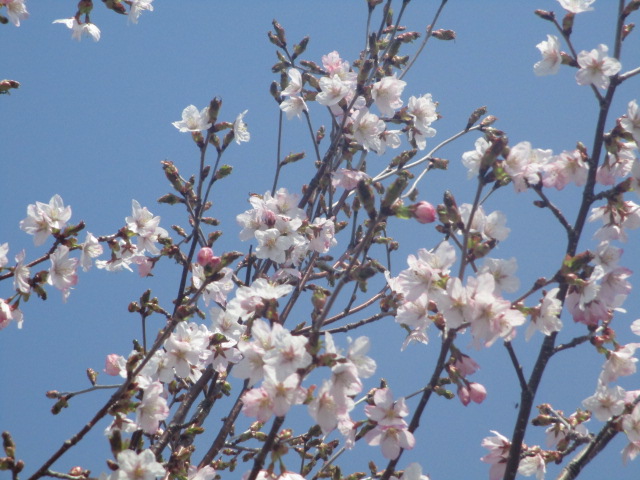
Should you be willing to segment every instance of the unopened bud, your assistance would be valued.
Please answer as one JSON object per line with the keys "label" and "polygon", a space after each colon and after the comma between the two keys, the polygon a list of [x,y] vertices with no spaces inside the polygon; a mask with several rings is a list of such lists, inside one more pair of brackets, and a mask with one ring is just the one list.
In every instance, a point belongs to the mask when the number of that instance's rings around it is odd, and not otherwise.
{"label": "unopened bud", "polygon": [[479,383],[471,382],[469,385],[469,389],[470,399],[474,402],[479,404],[483,402],[486,397],[487,393],[485,387]]}
{"label": "unopened bud", "polygon": [[419,223],[426,224],[434,222],[436,218],[436,211],[433,205],[426,201],[421,201],[409,207],[411,209],[413,216]]}
{"label": "unopened bud", "polygon": [[456,36],[456,32],[452,30],[440,29],[432,32],[432,36],[437,39],[442,40],[455,40]]}

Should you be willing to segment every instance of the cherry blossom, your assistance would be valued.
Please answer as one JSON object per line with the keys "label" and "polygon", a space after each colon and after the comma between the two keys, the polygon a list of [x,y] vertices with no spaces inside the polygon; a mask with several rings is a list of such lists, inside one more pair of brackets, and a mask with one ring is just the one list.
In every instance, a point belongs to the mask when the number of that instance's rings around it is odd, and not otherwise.
{"label": "cherry blossom", "polygon": [[156,381],[152,383],[144,389],[143,399],[136,409],[136,422],[142,429],[145,433],[154,434],[158,431],[159,426],[159,422],[165,420],[169,414],[169,410],[166,399],[163,397],[164,389],[161,383]]}
{"label": "cherry blossom", "polygon": [[351,92],[351,84],[345,83],[339,75],[335,74],[329,77],[323,77],[319,80],[319,84],[321,91],[316,97],[317,102],[322,105],[329,107],[336,105]]}
{"label": "cherry blossom", "polygon": [[7,256],[9,249],[9,245],[6,241],[4,244],[0,244],[0,269],[4,267],[8,262],[8,258]]}
{"label": "cherry blossom", "polygon": [[482,266],[477,273],[491,273],[494,278],[495,292],[497,294],[503,291],[510,293],[516,292],[520,286],[520,280],[514,275],[518,267],[516,258],[514,257],[508,260],[488,258],[485,258]]}
{"label": "cherry blossom", "polygon": [[291,119],[294,115],[300,117],[301,113],[308,110],[307,106],[302,96],[301,97],[303,83],[300,71],[294,68],[292,68],[287,71],[289,82],[286,88],[281,93],[282,96],[287,98],[281,102],[279,108],[286,113],[288,119]]}
{"label": "cherry blossom", "polygon": [[622,427],[630,442],[635,443],[640,443],[640,405],[637,404],[632,411],[632,412],[624,416],[622,422]]}
{"label": "cherry blossom", "polygon": [[244,121],[244,117],[248,112],[248,110],[245,110],[237,116],[233,124],[234,139],[239,146],[243,142],[249,142],[250,138],[250,134],[247,127],[246,123]]}
{"label": "cherry blossom", "polygon": [[554,288],[546,293],[539,306],[532,310],[531,315],[531,321],[525,335],[527,341],[532,337],[533,333],[537,330],[547,336],[554,332],[561,331],[563,324],[559,317],[562,311],[562,303],[557,297],[560,288]]}
{"label": "cherry blossom", "polygon": [[541,453],[537,453],[533,455],[527,455],[523,457],[520,461],[518,468],[518,473],[525,476],[531,476],[535,475],[538,480],[543,480],[546,473],[546,461]]}
{"label": "cherry blossom", "polygon": [[51,265],[47,279],[47,283],[54,286],[62,291],[65,302],[70,293],[70,289],[78,283],[78,277],[76,271],[79,260],[76,258],[68,258],[69,248],[64,245],[59,245],[50,257]]}
{"label": "cherry blossom", "polygon": [[263,384],[262,389],[267,393],[273,404],[273,413],[277,416],[283,416],[287,414],[291,406],[302,403],[305,399],[306,395],[306,390],[300,386],[300,376],[296,373],[292,373],[287,376],[281,374],[279,370],[267,370]]}
{"label": "cherry blossom", "polygon": [[166,474],[164,467],[156,461],[155,454],[149,449],[144,450],[138,454],[132,450],[126,449],[117,454],[117,460],[119,468],[115,473],[115,480],[153,480],[158,477]]}
{"label": "cherry blossom", "polygon": [[485,152],[490,145],[488,141],[483,137],[479,137],[474,144],[475,150],[463,153],[462,158],[462,163],[468,170],[468,179],[478,175],[482,158]]}
{"label": "cherry blossom", "polygon": [[556,74],[558,71],[562,61],[559,41],[557,37],[553,35],[547,35],[547,40],[539,43],[536,47],[540,52],[543,58],[534,65],[534,73],[539,76]]}
{"label": "cherry blossom", "polygon": [[552,158],[552,150],[533,149],[530,143],[525,141],[517,144],[510,148],[509,153],[503,164],[504,169],[511,179],[516,192],[520,192],[524,191],[530,186],[538,185],[546,165]]}
{"label": "cherry blossom", "polygon": [[318,423],[324,434],[328,434],[337,427],[340,420],[345,417],[348,417],[348,413],[354,408],[354,403],[351,398],[334,393],[331,381],[324,380],[322,386],[316,392],[316,394],[308,406],[309,415]]}
{"label": "cherry blossom", "polygon": [[80,24],[77,19],[75,17],[71,18],[54,20],[53,23],[59,23],[63,24],[68,28],[72,30],[72,38],[79,41],[85,36],[90,36],[95,42],[99,41],[101,33],[99,28],[95,24],[91,23],[84,23]]}
{"label": "cherry blossom", "polygon": [[322,62],[323,66],[329,75],[344,75],[348,73],[350,68],[349,62],[342,60],[338,52],[334,51],[326,55],[322,56]]}
{"label": "cherry blossom", "polygon": [[182,113],[182,120],[171,123],[175,127],[181,132],[198,132],[209,129],[212,125],[209,120],[209,108],[208,106],[199,111],[194,105],[190,105],[184,109]]}
{"label": "cherry blossom", "polygon": [[29,282],[30,278],[30,269],[24,264],[25,254],[26,256],[25,250],[23,250],[15,256],[16,265],[13,270],[14,278],[14,289],[25,294],[29,293],[31,289]]}
{"label": "cherry blossom", "polygon": [[590,6],[596,0],[558,0],[561,6],[566,10],[570,12],[575,14],[593,10]]}
{"label": "cherry blossom", "polygon": [[367,107],[357,111],[353,119],[353,139],[367,151],[372,150],[377,153],[383,153],[382,141],[380,136],[385,130],[385,123],[377,115],[370,113]]}
{"label": "cherry blossom", "polygon": [[342,168],[332,173],[332,186],[338,188],[336,187],[341,187],[347,190],[351,190],[355,189],[359,181],[364,180],[371,178],[365,173],[367,172],[346,169]]}
{"label": "cherry blossom", "polygon": [[414,448],[415,444],[415,439],[412,433],[406,428],[401,428],[397,426],[393,426],[383,427],[378,424],[375,428],[367,432],[364,437],[368,444],[372,446],[381,446],[382,453],[385,458],[392,460],[398,457],[401,449],[409,450]]}
{"label": "cherry blossom", "polygon": [[620,122],[621,126],[629,133],[633,136],[636,146],[640,147],[640,110],[638,107],[637,101],[635,99],[629,102],[626,116],[621,119]]}
{"label": "cherry blossom", "polygon": [[419,464],[414,462],[410,464],[405,468],[403,473],[400,479],[392,475],[389,480],[429,480],[429,476],[422,474],[422,468]]}
{"label": "cherry blossom", "polygon": [[419,97],[411,96],[409,99],[407,106],[407,113],[413,118],[414,127],[426,136],[434,136],[436,132],[430,125],[438,119],[438,115],[436,110],[437,106],[437,102],[434,102],[431,94],[425,94]]}
{"label": "cherry blossom", "polygon": [[249,417],[256,417],[257,420],[261,422],[266,422],[274,413],[274,406],[273,399],[264,387],[250,389],[241,396],[243,405],[242,412]]}
{"label": "cherry blossom", "polygon": [[158,226],[161,218],[152,214],[146,207],[141,207],[137,200],[132,200],[132,215],[126,217],[127,227],[130,231],[138,236],[137,241],[138,252],[141,254],[146,250],[153,255],[157,255],[161,252],[155,245],[159,238],[168,236],[168,231]]}
{"label": "cherry blossom", "polygon": [[543,167],[543,185],[548,188],[555,188],[560,191],[568,184],[572,182],[578,186],[582,186],[586,183],[588,172],[588,166],[578,149],[570,152],[566,151],[550,159]]}
{"label": "cherry blossom", "polygon": [[606,56],[608,49],[607,45],[601,44],[590,52],[582,51],[578,54],[577,60],[580,68],[576,75],[576,80],[579,85],[592,85],[604,89],[608,88],[610,81],[609,77],[619,72],[621,68],[621,64],[617,59]]}
{"label": "cherry blossom", "polygon": [[85,241],[82,245],[81,255],[80,260],[80,264],[85,272],[89,270],[93,264],[92,259],[100,256],[103,252],[103,248],[96,237],[88,231],[86,234]]}
{"label": "cherry blossom", "polygon": [[498,480],[502,478],[504,474],[511,444],[509,440],[497,431],[492,430],[491,432],[496,436],[484,438],[481,443],[482,447],[489,450],[488,454],[481,458],[481,461],[491,464],[489,479],[492,480]]}
{"label": "cherry blossom", "polygon": [[393,394],[389,388],[381,388],[376,390],[373,396],[373,400],[374,404],[365,406],[365,413],[368,418],[382,427],[399,427],[403,428],[407,426],[406,422],[402,418],[408,416],[409,412],[403,397],[394,402]]}
{"label": "cherry blossom", "polygon": [[210,465],[206,465],[199,469],[195,465],[191,464],[193,465],[189,465],[188,475],[187,480],[212,480],[215,478],[216,472],[214,468]]}
{"label": "cherry blossom", "polygon": [[49,234],[56,230],[58,231],[64,229],[72,214],[70,205],[65,207],[62,198],[56,194],[50,200],[48,204],[37,202],[28,206],[27,211],[27,217],[20,221],[19,227],[28,234],[34,235],[34,244],[38,246],[44,243]]}
{"label": "cherry blossom", "polygon": [[21,23],[21,20],[25,20],[30,17],[25,4],[25,0],[4,0],[0,2],[0,6],[4,5],[7,9],[7,14],[10,21],[17,27],[19,27]]}
{"label": "cherry blossom", "polygon": [[636,372],[636,364],[638,359],[633,356],[637,348],[640,347],[640,343],[630,343],[612,352],[609,352],[607,360],[604,364],[600,379],[604,385],[614,381],[621,376],[627,376]]}
{"label": "cherry blossom", "polygon": [[154,9],[151,4],[154,0],[132,0],[130,6],[130,10],[128,16],[128,20],[132,23],[137,24],[140,16],[143,11],[153,11]]}
{"label": "cherry blossom", "polygon": [[399,109],[404,104],[400,97],[407,83],[398,79],[394,76],[386,76],[372,85],[371,92],[372,97],[376,105],[382,114],[391,117],[395,114],[395,110]]}
{"label": "cherry blossom", "polygon": [[591,411],[594,416],[599,420],[604,422],[615,416],[622,414],[625,408],[625,390],[618,386],[608,387],[605,385],[599,384],[597,389],[593,396],[586,398],[582,403],[585,408]]}

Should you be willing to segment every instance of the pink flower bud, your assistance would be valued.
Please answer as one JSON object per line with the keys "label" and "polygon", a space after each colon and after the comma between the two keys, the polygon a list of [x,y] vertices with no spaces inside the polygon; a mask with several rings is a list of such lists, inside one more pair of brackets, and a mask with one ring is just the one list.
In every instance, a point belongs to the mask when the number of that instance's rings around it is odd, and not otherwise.
{"label": "pink flower bud", "polygon": [[473,382],[469,384],[469,391],[470,399],[474,402],[479,404],[483,402],[487,394],[486,390],[484,386],[478,383]]}
{"label": "pink flower bud", "polygon": [[109,375],[115,376],[119,375],[121,369],[119,363],[120,356],[116,354],[109,354],[106,359],[104,372]]}
{"label": "pink flower bud", "polygon": [[464,385],[459,385],[458,388],[458,397],[461,402],[464,406],[467,406],[470,402],[471,399],[469,389]]}
{"label": "pink flower bud", "polygon": [[199,250],[199,251],[197,255],[197,263],[201,265],[201,266],[205,266],[209,264],[214,256],[213,250],[209,247],[204,247]]}
{"label": "pink flower bud", "polygon": [[197,258],[197,263],[203,266],[207,266],[214,267],[218,265],[221,261],[220,257],[215,256],[212,249],[209,247],[202,247],[198,253]]}
{"label": "pink flower bud", "polygon": [[419,222],[423,224],[431,223],[435,221],[436,217],[436,211],[434,207],[428,202],[424,201],[420,201],[411,207],[414,217]]}

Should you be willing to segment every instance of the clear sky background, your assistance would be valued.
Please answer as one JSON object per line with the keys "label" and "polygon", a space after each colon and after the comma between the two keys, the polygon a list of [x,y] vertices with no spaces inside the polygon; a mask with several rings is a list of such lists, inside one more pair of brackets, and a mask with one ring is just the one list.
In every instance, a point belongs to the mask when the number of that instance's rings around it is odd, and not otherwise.
{"label": "clear sky background", "polygon": [[[285,27],[290,44],[309,34],[312,38],[304,58],[320,63],[321,56],[336,49],[344,59],[354,60],[363,46],[366,15],[364,0],[211,2],[186,0],[155,3],[155,12],[145,12],[135,27],[97,2],[91,20],[102,29],[101,41],[72,41],[69,29],[50,22],[74,15],[76,2],[27,2],[32,16],[19,27],[1,26],[0,77],[21,81],[20,89],[0,100],[0,243],[10,242],[10,259],[24,247],[30,260],[45,252],[17,227],[29,203],[46,202],[57,192],[73,210],[72,222],[84,220],[92,234],[111,234],[123,225],[134,198],[162,217],[162,227],[186,223],[179,208],[156,204],[154,200],[169,191],[159,161],[172,159],[184,173],[195,171],[198,157],[193,141],[170,125],[190,103],[202,109],[215,95],[224,99],[220,119],[231,121],[246,108],[251,142],[230,148],[222,160],[236,169],[214,195],[214,215],[221,219],[224,236],[216,245],[219,250],[246,250],[249,244],[239,244],[234,216],[248,208],[248,192],[262,193],[271,188],[276,142],[278,108],[268,92],[276,56],[266,36],[274,17]],[[499,119],[495,126],[507,132],[511,145],[523,140],[556,153],[574,148],[578,140],[591,148],[597,105],[591,89],[576,85],[573,68],[564,67],[557,76],[536,78],[531,67],[540,57],[535,45],[555,33],[552,25],[532,14],[537,7],[563,13],[556,1],[492,1],[450,0],[437,27],[456,30],[457,38],[451,42],[432,40],[411,73],[403,97],[432,93],[444,118],[433,125],[439,132],[427,148],[463,129],[472,110],[485,104]],[[88,386],[84,369],[102,370],[107,353],[127,354],[139,332],[138,319],[127,312],[127,305],[150,287],[166,307],[177,291],[178,268],[164,261],[153,279],[141,280],[133,273],[83,272],[67,304],[62,304],[59,292],[52,289],[47,303],[34,298],[24,306],[25,328],[18,330],[12,325],[0,333],[0,429],[12,431],[29,475],[66,439],[76,432],[105,400],[109,393],[95,393],[74,399],[70,408],[55,417],[48,412],[53,402],[44,397],[45,390],[77,390]],[[515,376],[503,347],[498,344],[488,350],[470,352],[483,368],[472,379],[486,385],[489,395],[484,404],[464,407],[456,400],[433,399],[423,419],[417,446],[400,462],[419,461],[434,480],[488,478],[488,466],[478,460],[486,453],[479,444],[492,428],[510,437],[519,399]],[[484,207],[505,211],[512,234],[492,255],[503,258],[517,257],[523,288],[540,276],[551,276],[558,267],[567,240],[549,213],[533,207],[531,192],[516,195],[510,187],[498,192]],[[370,330],[379,371],[364,388],[376,387],[378,377],[387,377],[399,397],[425,384],[437,353],[436,331],[431,331],[433,346],[414,345],[400,354],[403,333],[391,320]],[[551,363],[537,399],[569,413],[594,392],[603,359],[588,345],[559,356]],[[451,161],[450,171],[431,174],[420,187],[420,198],[440,204],[445,188],[454,192],[459,204],[472,201],[474,188],[459,160],[479,136],[472,133],[438,153]],[[573,39],[577,50],[592,50],[601,42],[612,46],[615,1],[599,0],[595,11],[577,15]],[[79,463],[99,475],[109,450],[100,425],[90,437],[55,466],[59,472]],[[619,453],[627,443],[621,434],[583,478],[638,479],[639,462],[622,468]],[[439,239],[433,227],[398,221],[395,226],[404,253],[396,257],[394,276],[404,267],[406,254],[434,246]],[[404,21],[410,30],[424,31],[440,2],[413,0]],[[615,325],[622,343],[634,341],[627,326],[639,316],[640,302],[632,293]],[[310,150],[302,123],[296,119],[285,124],[284,152]],[[636,78],[619,88],[607,128],[640,93]],[[287,168],[279,184],[295,192],[312,170],[311,160]],[[622,60],[623,72],[640,64],[640,33],[634,32],[625,44]],[[522,333],[514,343],[528,374],[541,340],[539,335],[526,344]],[[377,448],[362,445],[343,471],[367,470],[366,459],[381,460]],[[576,189],[569,187],[552,196],[572,220],[579,202]],[[631,233],[622,263],[638,272],[638,232]],[[566,327],[560,337],[563,342],[585,331],[563,316]],[[527,444],[544,444],[543,429],[529,428]],[[315,104],[312,111],[314,126],[328,123],[326,112]],[[620,382],[627,389],[640,388],[636,375]],[[369,166],[383,168],[389,158],[370,158]],[[588,231],[581,248],[594,247]],[[0,298],[10,295],[9,283],[0,288]],[[594,419],[589,428],[596,431],[601,424]]]}

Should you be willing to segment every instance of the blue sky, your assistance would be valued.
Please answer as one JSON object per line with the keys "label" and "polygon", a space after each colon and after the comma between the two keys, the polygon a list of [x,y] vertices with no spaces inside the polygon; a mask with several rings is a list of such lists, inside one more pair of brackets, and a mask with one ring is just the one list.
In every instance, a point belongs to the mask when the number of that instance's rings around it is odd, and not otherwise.
{"label": "blue sky", "polygon": [[[178,208],[158,205],[154,200],[169,191],[159,161],[172,159],[184,173],[195,169],[198,154],[189,137],[171,126],[188,104],[204,107],[216,95],[224,100],[220,118],[231,121],[246,108],[251,142],[230,148],[223,159],[236,170],[214,195],[214,214],[220,218],[225,234],[219,244],[222,249],[247,249],[238,241],[234,216],[247,209],[249,192],[263,193],[271,187],[276,141],[278,109],[268,92],[276,56],[266,36],[274,17],[286,28],[290,44],[311,35],[305,58],[319,62],[322,55],[337,49],[344,59],[355,59],[363,45],[366,10],[364,1],[211,2],[184,0],[180,2],[160,2],[134,26],[97,3],[91,20],[102,29],[102,40],[75,42],[66,28],[50,22],[75,14],[75,2],[28,2],[31,17],[19,27],[1,26],[3,48],[0,76],[20,81],[20,89],[0,99],[0,166],[0,243],[9,242],[11,259],[23,247],[31,259],[46,251],[17,228],[28,204],[47,200],[57,192],[73,210],[72,221],[84,220],[93,234],[110,234],[123,225],[134,198],[162,218],[163,227],[185,223]],[[562,10],[555,1],[516,2],[459,0],[448,3],[437,27],[456,30],[455,42],[432,41],[408,76],[404,98],[431,92],[443,117],[433,126],[439,131],[431,146],[463,128],[471,111],[485,104],[514,144],[524,140],[557,153],[575,148],[577,140],[591,147],[597,106],[590,88],[576,86],[573,69],[565,68],[555,77],[535,77],[531,67],[540,58],[535,46],[554,30],[531,12],[536,8]],[[167,262],[152,280],[140,280],[135,274],[92,271],[82,276],[66,305],[54,289],[46,303],[34,299],[24,306],[25,326],[20,332],[12,326],[0,332],[0,429],[12,431],[29,474],[107,398],[98,393],[73,399],[72,408],[53,418],[44,390],[76,390],[86,386],[85,368],[101,370],[107,353],[127,354],[140,326],[125,308],[148,287],[167,305],[175,293],[178,270]],[[479,443],[493,429],[510,435],[518,401],[514,375],[503,347],[473,353],[482,367],[475,380],[486,385],[490,395],[484,405],[464,408],[457,402],[433,401],[424,419],[418,445],[403,461],[420,461],[433,478],[454,480],[488,475],[488,467],[477,460],[485,453]],[[532,193],[515,194],[510,187],[498,192],[485,207],[505,211],[512,234],[493,256],[517,257],[524,286],[537,277],[553,275],[566,245],[562,231],[547,212],[532,207]],[[569,352],[550,368],[538,398],[568,412],[593,392],[602,359],[589,347]],[[411,379],[430,370],[437,349],[415,345],[400,355],[402,333],[394,323],[375,326],[370,333],[379,365],[378,376],[393,379],[402,363],[397,395],[410,393]],[[420,198],[439,204],[445,189],[453,190],[459,204],[471,201],[474,188],[459,160],[463,152],[471,150],[477,136],[471,133],[438,154],[450,160],[450,170],[432,175],[420,186]],[[614,2],[599,0],[594,11],[577,16],[573,40],[578,50],[590,50],[600,43],[612,45]],[[108,450],[100,425],[86,444],[62,459],[56,468],[62,472],[79,462],[99,474]],[[404,254],[395,259],[396,273],[405,266],[403,258],[419,248],[430,248],[440,239],[431,227],[396,223]],[[622,468],[618,452],[626,445],[619,437],[584,478],[602,478],[612,471],[619,480],[637,478],[638,463]],[[438,2],[413,1],[405,18],[409,30],[424,31]],[[301,121],[286,122],[284,152],[310,150]],[[620,87],[609,122],[626,111],[626,102],[638,96],[637,80]],[[640,43],[637,32],[628,38],[621,61],[625,71],[640,64]],[[285,171],[280,184],[296,191],[311,165],[300,162]],[[626,325],[636,319],[640,301],[630,297],[625,305],[629,313],[619,317],[619,338],[633,341]],[[568,188],[553,197],[571,219],[575,216],[577,189]],[[533,360],[540,338],[526,344],[521,334],[516,343],[526,370]],[[638,272],[637,232],[631,233],[623,263]],[[318,107],[313,113],[314,126],[328,123],[327,114]],[[542,432],[530,428],[528,444],[543,443]],[[566,340],[582,331],[567,317]],[[366,461],[350,460],[353,469],[366,470]],[[375,448],[361,446],[362,455],[376,456]],[[626,379],[625,388],[638,388],[637,379]],[[581,247],[591,247],[590,230]]]}

